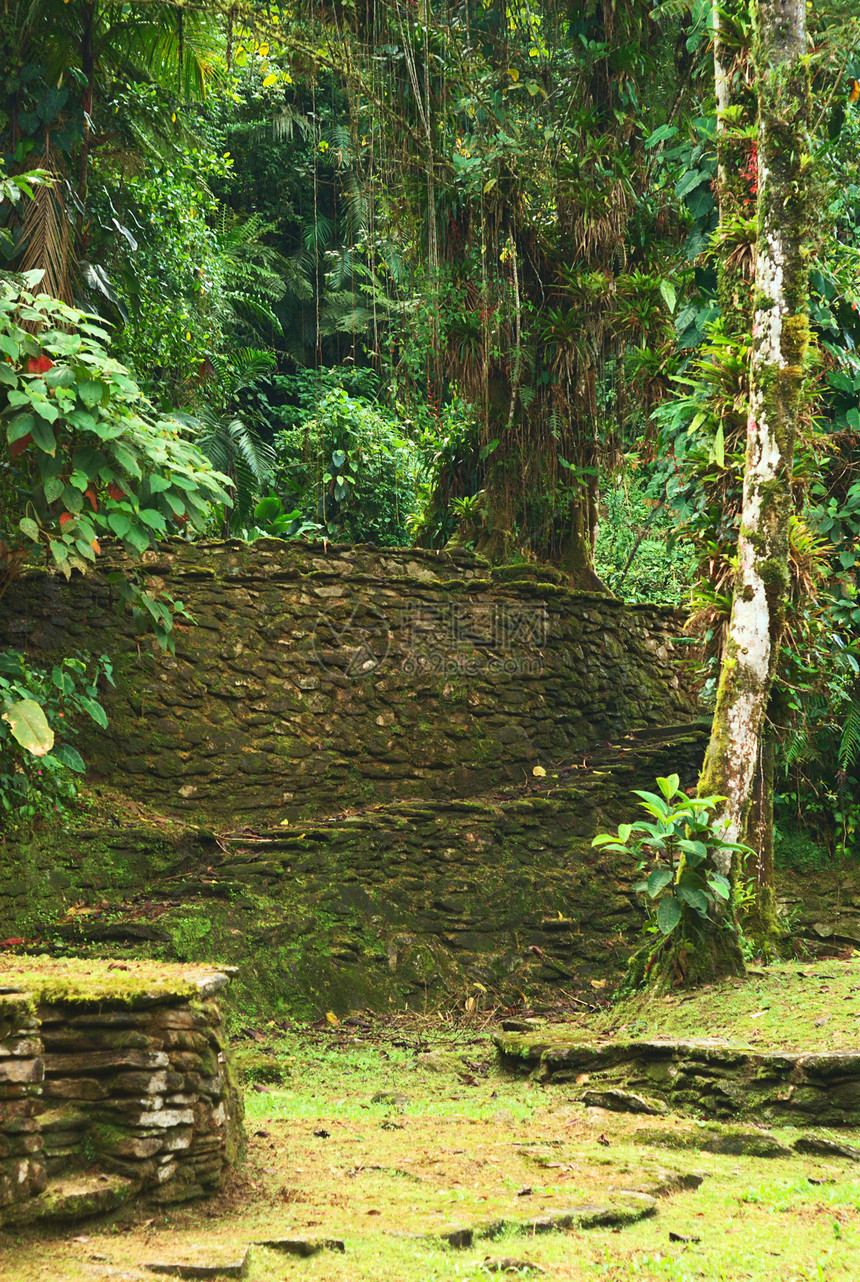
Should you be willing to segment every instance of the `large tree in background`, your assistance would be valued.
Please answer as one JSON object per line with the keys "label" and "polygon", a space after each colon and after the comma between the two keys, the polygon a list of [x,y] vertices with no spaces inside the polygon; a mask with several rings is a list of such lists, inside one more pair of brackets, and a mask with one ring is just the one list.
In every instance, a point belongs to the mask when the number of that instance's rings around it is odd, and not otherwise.
{"label": "large tree in background", "polygon": [[580,7],[574,12],[565,4],[402,7],[389,0],[356,7],[347,41],[339,10],[329,56],[352,87],[354,135],[363,140],[368,194],[412,269],[413,300],[400,310],[399,352],[418,350],[417,329],[426,337],[424,369],[412,370],[421,395],[437,405],[453,384],[474,409],[475,432],[447,457],[437,476],[427,541],[451,534],[445,518],[460,499],[461,537],[496,562],[524,551],[560,566],[580,588],[603,588],[593,570],[600,460],[614,424],[637,395],[642,405],[661,390],[661,366],[673,339],[668,271],[681,236],[672,207],[652,197],[643,143],[654,124],[662,122],[677,86],[673,39],[655,25],[643,0]]}
{"label": "large tree in background", "polygon": [[[765,712],[771,691],[789,596],[789,542],[795,438],[802,404],[804,369],[809,340],[808,269],[804,248],[811,222],[808,204],[809,126],[809,81],[804,0],[756,0],[755,64],[758,99],[757,202],[758,219],[753,308],[750,404],[740,532],[731,617],[723,655],[711,738],[700,782],[701,794],[725,794],[726,836],[731,842],[741,840],[755,790]],[[729,946],[725,966],[741,964]],[[729,874],[729,855],[718,872]]]}

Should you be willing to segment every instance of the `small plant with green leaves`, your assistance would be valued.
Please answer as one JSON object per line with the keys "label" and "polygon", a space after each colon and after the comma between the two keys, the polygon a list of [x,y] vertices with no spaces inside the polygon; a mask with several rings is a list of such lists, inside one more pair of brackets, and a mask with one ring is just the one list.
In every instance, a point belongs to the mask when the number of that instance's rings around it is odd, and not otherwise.
{"label": "small plant with green leaves", "polygon": [[717,923],[732,928],[732,916],[723,910],[731,895],[731,886],[728,878],[716,870],[715,856],[721,853],[746,852],[748,848],[725,840],[723,823],[716,815],[724,798],[719,796],[689,797],[679,788],[679,775],[657,778],[658,793],[635,790],[649,819],[619,826],[617,834],[600,834],[592,841],[594,846],[634,855],[637,859],[637,870],[648,875],[633,888],[644,896],[648,913],[647,931],[666,938],[674,934],[685,939],[701,940],[707,930]]}
{"label": "small plant with green leaves", "polygon": [[77,795],[73,776],[85,773],[85,761],[70,741],[78,732],[75,721],[83,713],[103,729],[107,726],[107,716],[97,695],[101,676],[113,685],[112,666],[106,655],[93,660],[89,655],[66,656],[49,670],[32,667],[18,651],[0,651],[0,815],[15,824],[29,823],[41,813],[62,811]]}

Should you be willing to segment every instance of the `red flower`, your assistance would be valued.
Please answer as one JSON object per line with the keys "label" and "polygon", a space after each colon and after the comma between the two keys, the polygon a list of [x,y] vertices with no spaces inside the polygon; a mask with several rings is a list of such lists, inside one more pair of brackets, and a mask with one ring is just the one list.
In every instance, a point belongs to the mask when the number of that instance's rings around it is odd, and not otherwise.
{"label": "red flower", "polygon": [[53,361],[44,353],[38,357],[28,359],[28,372],[32,374],[41,374],[45,373],[53,367]]}

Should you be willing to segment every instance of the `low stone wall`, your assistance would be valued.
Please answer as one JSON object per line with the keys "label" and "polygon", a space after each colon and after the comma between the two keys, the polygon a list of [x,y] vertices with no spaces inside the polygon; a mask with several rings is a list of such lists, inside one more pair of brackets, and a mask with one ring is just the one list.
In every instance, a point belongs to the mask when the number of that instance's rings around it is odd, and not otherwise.
{"label": "low stone wall", "polygon": [[[220,1006],[213,996],[229,983],[226,974],[195,971],[190,981],[197,996],[190,998],[188,969],[148,966],[159,977],[155,992],[96,998],[84,983],[84,992],[75,992],[74,963],[56,963],[61,983],[51,976],[47,989],[62,987],[64,993],[49,1002],[38,992],[3,993],[0,1004],[0,1220],[83,1216],[141,1195],[156,1204],[182,1201],[217,1190],[241,1140],[241,1102],[230,1077]],[[136,981],[147,963],[117,962],[109,968],[131,972]],[[76,965],[86,974],[86,961]]]}
{"label": "low stone wall", "polygon": [[23,994],[5,992],[0,985],[0,1219],[4,1208],[25,1201],[42,1192],[48,1180],[38,1119],[42,1107],[40,1096],[43,1067],[41,1058],[42,1050],[38,1021],[27,998]]}
{"label": "low stone wall", "polygon": [[503,1064],[508,1070],[535,1072],[543,1080],[589,1084],[580,1091],[585,1102],[623,1111],[657,1113],[656,1100],[678,1112],[691,1112],[704,1118],[754,1119],[778,1125],[860,1127],[860,1052],[806,1053],[760,1050],[708,1040],[668,1040],[586,1043],[561,1035],[548,1040],[542,1036],[504,1032],[494,1038]]}
{"label": "low stone wall", "polygon": [[530,778],[535,765],[550,769],[633,729],[680,724],[693,716],[693,701],[679,659],[680,618],[670,609],[628,606],[605,596],[570,592],[558,572],[524,564],[494,569],[476,555],[279,542],[190,544],[174,539],[143,558],[150,583],[181,600],[198,624],[177,626],[175,657],[158,653],[151,637],[136,635],[130,615],[117,615],[114,595],[103,571],[66,583],[61,576],[38,572],[24,576],[7,595],[0,642],[27,650],[35,662],[80,646],[114,658],[119,690],[104,692],[110,728],[80,744],[93,772],[169,812],[218,827],[300,820],[393,799],[463,796]]}

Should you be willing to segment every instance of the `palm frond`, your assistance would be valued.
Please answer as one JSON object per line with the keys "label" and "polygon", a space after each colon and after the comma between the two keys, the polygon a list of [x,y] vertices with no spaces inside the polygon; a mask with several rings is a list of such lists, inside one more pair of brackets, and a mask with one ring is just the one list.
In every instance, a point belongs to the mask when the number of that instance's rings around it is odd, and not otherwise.
{"label": "palm frond", "polygon": [[[41,288],[45,293],[69,303],[73,302],[71,228],[64,200],[61,180],[49,185],[36,187],[24,209],[15,270],[22,272],[36,269],[44,271]],[[53,173],[60,180],[53,151],[49,148],[34,163],[34,167]]]}

